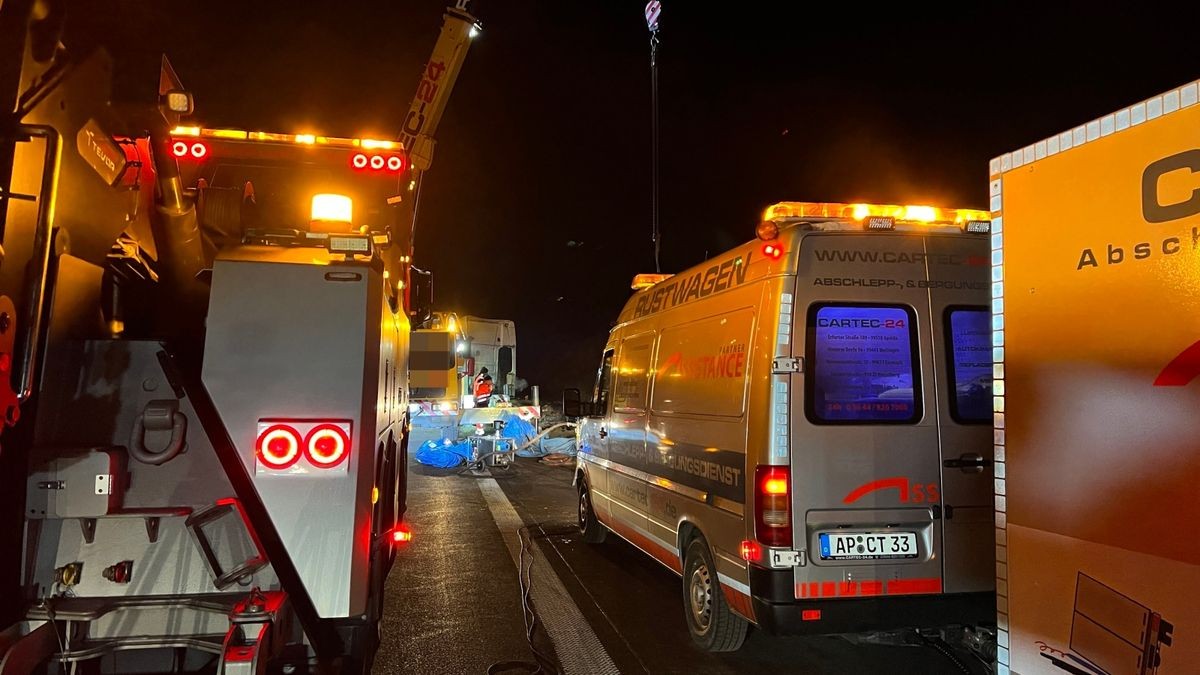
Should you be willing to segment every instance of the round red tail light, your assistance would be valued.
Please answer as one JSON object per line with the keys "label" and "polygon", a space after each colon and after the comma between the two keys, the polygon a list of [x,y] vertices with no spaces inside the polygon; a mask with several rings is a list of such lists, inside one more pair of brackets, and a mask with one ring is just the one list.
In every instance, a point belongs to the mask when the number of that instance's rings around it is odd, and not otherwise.
{"label": "round red tail light", "polygon": [[172,151],[175,157],[185,157],[188,153],[188,144],[182,141],[175,141],[172,145]]}
{"label": "round red tail light", "polygon": [[355,153],[352,158],[352,166],[357,169],[365,169],[368,163],[368,157],[362,153]]}
{"label": "round red tail light", "polygon": [[320,468],[331,468],[338,465],[348,456],[350,441],[346,433],[341,427],[331,424],[322,424],[313,428],[309,433],[305,441],[305,451],[310,462]]}
{"label": "round red tail light", "polygon": [[382,156],[378,155],[374,155],[370,157],[370,165],[372,169],[379,170],[383,168],[385,164],[385,160]]}
{"label": "round red tail light", "polygon": [[387,167],[390,171],[397,172],[401,171],[403,167],[403,160],[401,157],[393,155],[387,159]]}
{"label": "round red tail light", "polygon": [[264,430],[258,439],[256,446],[256,451],[261,462],[272,469],[284,469],[290,467],[299,460],[301,453],[301,441],[298,432],[292,427],[285,425],[274,425]]}
{"label": "round red tail light", "polygon": [[207,155],[208,150],[207,146],[202,143],[195,143],[191,146],[190,151],[192,156],[197,159],[201,159]]}

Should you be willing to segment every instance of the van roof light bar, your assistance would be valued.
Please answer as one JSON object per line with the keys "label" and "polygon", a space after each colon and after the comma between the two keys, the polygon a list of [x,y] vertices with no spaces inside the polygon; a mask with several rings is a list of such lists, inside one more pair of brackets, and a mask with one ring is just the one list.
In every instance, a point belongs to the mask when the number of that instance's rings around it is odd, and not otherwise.
{"label": "van roof light bar", "polygon": [[635,291],[643,290],[663,281],[673,276],[672,274],[654,274],[644,273],[635,276],[631,284],[631,288]]}
{"label": "van roof light bar", "polygon": [[[763,222],[816,219],[833,220],[852,220],[869,225],[870,222],[881,222],[876,218],[890,218],[896,223],[918,223],[934,225],[955,225],[963,229],[971,222],[988,221],[991,215],[984,211],[971,209],[955,209],[921,205],[891,205],[856,203],[795,202],[780,202],[767,207],[763,215]],[[966,231],[977,232],[977,228]]]}

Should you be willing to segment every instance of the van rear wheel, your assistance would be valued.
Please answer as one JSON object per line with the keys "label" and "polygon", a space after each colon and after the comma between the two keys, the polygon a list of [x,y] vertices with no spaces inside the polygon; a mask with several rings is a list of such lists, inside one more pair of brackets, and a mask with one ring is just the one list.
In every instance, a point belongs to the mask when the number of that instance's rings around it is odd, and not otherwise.
{"label": "van rear wheel", "polygon": [[583,541],[590,544],[598,544],[604,541],[607,533],[604,527],[598,520],[593,510],[589,490],[586,482],[581,480],[579,484],[578,525]]}
{"label": "van rear wheel", "polygon": [[687,546],[684,563],[683,591],[686,620],[693,640],[706,651],[719,652],[735,651],[741,647],[748,633],[749,625],[746,620],[732,612],[723,595],[711,554],[704,539],[697,537]]}

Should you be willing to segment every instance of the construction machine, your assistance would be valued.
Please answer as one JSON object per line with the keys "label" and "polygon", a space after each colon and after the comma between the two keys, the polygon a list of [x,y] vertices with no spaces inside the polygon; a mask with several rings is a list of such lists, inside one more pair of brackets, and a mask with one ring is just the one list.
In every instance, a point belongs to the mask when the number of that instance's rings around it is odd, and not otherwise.
{"label": "construction machine", "polygon": [[[210,128],[190,123],[195,101],[165,58],[144,68],[114,61],[102,48],[78,54],[61,45],[67,2],[5,0],[0,7],[0,339],[0,516],[9,524],[0,531],[0,673],[129,672],[368,672],[378,640],[384,581],[410,531],[404,522],[408,429],[409,315],[420,311],[405,302],[412,222],[420,173],[412,148],[431,147],[419,124],[407,141]],[[460,4],[449,11],[433,60],[448,51],[455,60],[433,70],[456,74],[466,49],[447,47],[447,32],[466,38],[475,22]],[[417,96],[425,96],[432,60]]]}

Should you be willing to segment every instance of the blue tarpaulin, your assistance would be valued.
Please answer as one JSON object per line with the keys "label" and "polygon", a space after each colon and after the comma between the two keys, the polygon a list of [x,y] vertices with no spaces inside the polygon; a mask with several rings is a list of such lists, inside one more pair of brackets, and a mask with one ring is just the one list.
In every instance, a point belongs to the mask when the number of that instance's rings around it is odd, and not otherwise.
{"label": "blue tarpaulin", "polygon": [[576,440],[572,437],[550,437],[542,439],[539,443],[541,447],[541,454],[561,454],[573,456],[577,454],[576,447]]}
{"label": "blue tarpaulin", "polygon": [[540,457],[550,454],[563,454],[572,455],[576,454],[575,438],[554,438],[546,437],[533,444],[520,449],[537,435],[537,429],[532,423],[521,418],[514,413],[502,417],[505,423],[500,435],[513,439],[518,449],[516,455],[524,457]]}
{"label": "blue tarpaulin", "polygon": [[469,460],[471,456],[471,447],[467,440],[455,442],[448,439],[440,441],[429,440],[422,444],[415,453],[414,458],[419,463],[440,468],[453,468]]}
{"label": "blue tarpaulin", "polygon": [[500,432],[501,437],[514,439],[515,447],[519,447],[530,441],[537,433],[536,427],[531,423],[523,419],[514,412],[510,414],[503,414],[500,419],[504,424]]}

